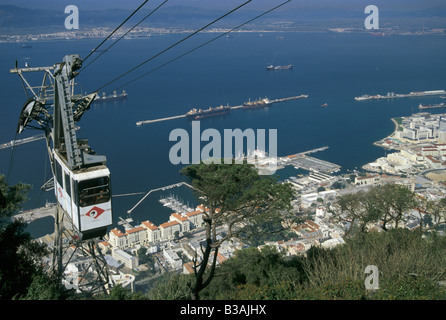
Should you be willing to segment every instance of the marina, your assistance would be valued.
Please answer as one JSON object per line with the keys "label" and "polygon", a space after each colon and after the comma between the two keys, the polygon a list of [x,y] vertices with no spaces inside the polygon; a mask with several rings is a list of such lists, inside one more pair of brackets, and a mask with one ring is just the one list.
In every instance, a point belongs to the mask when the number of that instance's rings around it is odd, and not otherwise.
{"label": "marina", "polygon": [[177,198],[176,196],[171,195],[169,196],[164,198],[164,197],[159,199],[159,202],[163,204],[163,206],[170,208],[172,210],[177,213],[182,214],[186,214],[186,213],[194,211],[194,209]]}
{"label": "marina", "polygon": [[[189,112],[183,115],[172,116],[163,118],[149,120],[145,120],[136,122],[136,126],[140,126],[144,124],[148,124],[165,121],[177,119],[182,118],[195,119],[199,119],[203,118],[203,116],[195,117],[189,117],[190,111]],[[267,98],[263,99],[262,101],[266,100],[267,102],[262,104],[262,107],[265,106],[271,105],[275,103],[279,103],[287,101],[301,99],[308,98],[308,95],[302,94],[303,95],[289,97],[270,100]],[[223,108],[228,109],[230,109],[228,111],[244,108],[246,108],[245,104],[237,106],[231,106],[233,107],[228,106]],[[210,110],[218,110],[218,108],[222,108],[222,107],[217,107],[217,108],[210,108]],[[218,115],[223,113],[219,113],[217,112],[213,115]]]}

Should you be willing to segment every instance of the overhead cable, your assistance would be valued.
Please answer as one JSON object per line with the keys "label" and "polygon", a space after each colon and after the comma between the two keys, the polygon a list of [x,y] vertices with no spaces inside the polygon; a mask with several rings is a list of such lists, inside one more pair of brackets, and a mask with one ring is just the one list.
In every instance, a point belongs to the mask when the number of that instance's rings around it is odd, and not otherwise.
{"label": "overhead cable", "polygon": [[118,42],[133,30],[144,21],[154,13],[165,4],[168,0],[166,0],[148,14],[141,20],[135,25],[126,32],[119,38],[115,41],[107,48],[105,49],[97,56],[84,67],[79,71],[79,73],[83,71],[84,70],[96,60],[106,52]]}
{"label": "overhead cable", "polygon": [[149,0],[145,0],[138,8],[134,10],[130,16],[129,16],[117,27],[94,49],[89,53],[85,59],[83,59],[83,62],[85,62],[92,54],[98,50],[100,46],[108,40],[116,31],[120,29],[122,25],[126,23],[130,18],[146,4]]}
{"label": "overhead cable", "polygon": [[184,38],[165,49],[150,58],[146,60],[117,77],[100,87],[96,90],[93,92],[98,92],[102,89],[108,86],[123,77],[144,65],[145,64],[150,61],[176,46],[181,43],[195,35],[208,27],[222,19],[232,13],[244,6],[252,1],[253,0],[249,0],[247,1],[228,12],[204,26],[190,34]]}
{"label": "overhead cable", "polygon": [[219,35],[188,51],[173,59],[172,59],[165,63],[149,71],[134,79],[113,90],[115,91],[120,89],[146,76],[155,71],[160,69],[173,62],[183,57],[216,40],[238,29],[271,12],[281,7],[292,0],[287,1],[273,8],[260,14],[253,18],[235,27],[230,30]]}

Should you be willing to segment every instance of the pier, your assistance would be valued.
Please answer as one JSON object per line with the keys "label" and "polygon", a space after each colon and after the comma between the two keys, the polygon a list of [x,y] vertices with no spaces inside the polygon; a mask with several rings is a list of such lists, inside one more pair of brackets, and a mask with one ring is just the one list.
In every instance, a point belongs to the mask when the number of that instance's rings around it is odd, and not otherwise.
{"label": "pier", "polygon": [[181,118],[183,118],[187,116],[185,115],[179,115],[177,116],[173,116],[164,118],[149,120],[139,121],[135,124],[138,126],[140,126],[144,124],[148,124],[158,122],[170,120]]}
{"label": "pier", "polygon": [[400,94],[392,92],[389,92],[385,95],[368,95],[366,94],[359,97],[355,97],[355,100],[358,101],[372,100],[385,99],[404,98],[411,97],[418,97],[431,96],[442,95],[446,94],[446,90],[430,90],[432,91],[427,91],[411,92],[408,94]]}
{"label": "pier", "polygon": [[331,173],[339,171],[341,167],[339,165],[322,160],[313,157],[307,156],[305,156],[301,158],[297,158],[291,161],[291,165],[293,165],[296,169],[301,168],[310,171],[314,171],[326,173],[332,174]]}
{"label": "pier", "polygon": [[57,211],[57,206],[54,204],[48,204],[47,206],[30,210],[22,212],[18,214],[13,216],[14,221],[15,220],[19,219],[23,219],[24,222],[29,223],[35,220],[49,216],[55,217],[55,215]]}
{"label": "pier", "polygon": [[[180,115],[167,117],[158,119],[146,120],[136,122],[136,126],[140,126],[144,124],[148,124],[165,121],[177,119],[186,117],[186,114],[182,115]],[[303,95],[289,97],[271,100],[270,101],[266,106],[276,103],[284,102],[286,101],[299,99],[308,98],[308,95],[303,94]],[[243,105],[237,105],[239,106],[235,106],[231,107],[231,110],[239,109],[243,108]]]}
{"label": "pier", "polygon": [[291,155],[284,157],[289,159],[303,157],[309,154],[318,152],[323,151],[329,148],[328,146],[324,146],[324,147],[317,148],[306,151],[296,154]]}
{"label": "pier", "polygon": [[119,220],[118,225],[123,225],[125,229],[126,230],[133,229],[133,225],[132,227],[131,222],[133,222],[133,219],[131,218],[124,219],[121,217],[119,217],[120,221]]}
{"label": "pier", "polygon": [[271,103],[275,103],[284,102],[286,101],[299,99],[308,98],[308,95],[298,95],[300,96],[295,96],[291,97],[283,98],[271,100]]}
{"label": "pier", "polygon": [[418,108],[421,109],[429,109],[442,108],[446,108],[446,103],[439,103],[441,104],[425,105],[420,104]]}
{"label": "pier", "polygon": [[138,206],[153,192],[161,191],[165,191],[172,188],[177,187],[183,186],[183,185],[188,187],[192,189],[194,189],[192,186],[185,182],[178,182],[180,183],[172,184],[167,186],[161,187],[154,189],[149,190],[147,193],[145,193],[144,197],[135,204],[131,209],[126,212],[129,214],[131,214],[134,209]]}
{"label": "pier", "polygon": [[310,171],[314,171],[326,173],[332,174],[330,173],[336,172],[340,170],[341,166],[333,163],[315,158],[307,155],[318,152],[323,151],[329,148],[328,146],[324,146],[319,148],[313,149],[299,153],[279,158],[279,163],[281,168],[290,165],[295,167],[296,169],[301,168]]}

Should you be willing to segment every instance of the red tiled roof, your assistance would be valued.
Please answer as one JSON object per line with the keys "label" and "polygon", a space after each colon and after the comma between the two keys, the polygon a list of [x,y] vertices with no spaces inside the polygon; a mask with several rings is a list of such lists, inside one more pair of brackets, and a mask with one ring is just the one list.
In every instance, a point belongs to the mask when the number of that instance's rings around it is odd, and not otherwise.
{"label": "red tiled roof", "polygon": [[165,228],[166,228],[170,227],[174,225],[178,225],[180,224],[176,221],[168,221],[170,222],[166,222],[160,225],[160,227]]}
{"label": "red tiled roof", "polygon": [[120,231],[120,230],[116,228],[114,229],[113,229],[110,231],[118,237],[121,237],[126,235]]}
{"label": "red tiled roof", "polygon": [[193,266],[193,262],[190,262],[186,263],[183,265],[185,269],[186,269],[189,274],[193,274],[194,272]]}
{"label": "red tiled roof", "polygon": [[129,234],[140,231],[144,230],[144,228],[140,226],[141,227],[136,227],[132,229],[127,230],[126,233]]}
{"label": "red tiled roof", "polygon": [[170,215],[172,216],[176,219],[180,221],[187,221],[188,219],[188,218],[177,213],[174,213]]}
{"label": "red tiled roof", "polygon": [[194,211],[186,213],[186,217],[187,215],[188,217],[200,214],[202,214],[202,211]]}
{"label": "red tiled roof", "polygon": [[147,220],[148,221],[145,221],[141,224],[144,226],[153,231],[153,230],[157,230],[159,228],[151,222]]}

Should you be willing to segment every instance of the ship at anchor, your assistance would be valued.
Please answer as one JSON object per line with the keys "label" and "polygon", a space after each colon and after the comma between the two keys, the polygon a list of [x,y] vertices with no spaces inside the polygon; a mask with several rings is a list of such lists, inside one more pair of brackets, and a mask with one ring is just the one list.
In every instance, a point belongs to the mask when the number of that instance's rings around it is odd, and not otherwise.
{"label": "ship at anchor", "polygon": [[293,65],[289,64],[289,65],[280,66],[268,65],[266,69],[266,70],[270,71],[283,70],[288,70],[293,68]]}
{"label": "ship at anchor", "polygon": [[97,95],[95,99],[94,98],[93,103],[114,101],[117,100],[122,100],[127,98],[127,94],[124,89],[121,94],[117,94],[116,91],[113,91],[113,94],[106,96],[105,91],[102,96]]}
{"label": "ship at anchor", "polygon": [[244,103],[242,107],[245,109],[265,107],[273,103],[272,101],[267,98],[262,99],[260,98],[254,101],[249,100],[249,101]]}
{"label": "ship at anchor", "polygon": [[229,106],[225,106],[221,105],[222,106],[206,109],[198,109],[194,108],[192,109],[188,112],[186,114],[187,119],[194,120],[196,120],[208,117],[227,114],[233,109]]}

